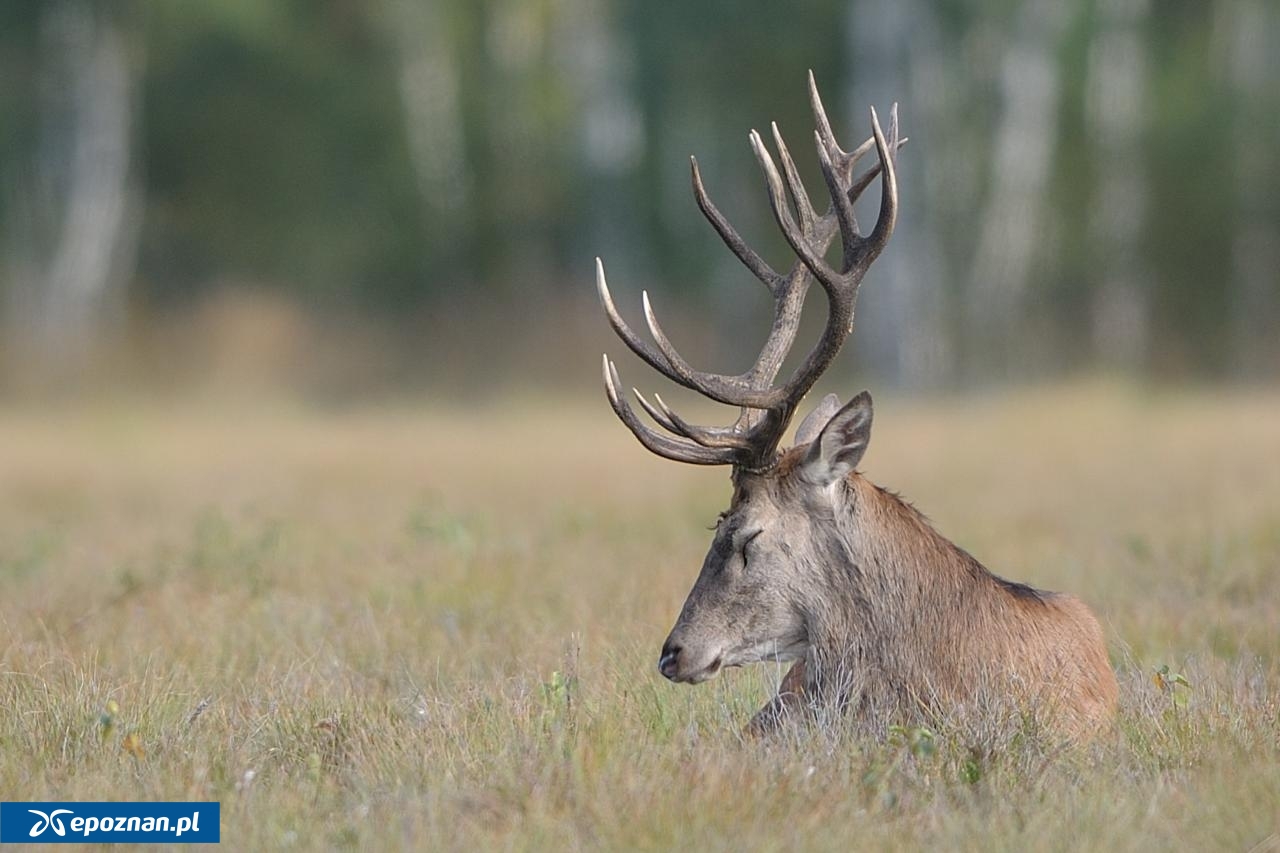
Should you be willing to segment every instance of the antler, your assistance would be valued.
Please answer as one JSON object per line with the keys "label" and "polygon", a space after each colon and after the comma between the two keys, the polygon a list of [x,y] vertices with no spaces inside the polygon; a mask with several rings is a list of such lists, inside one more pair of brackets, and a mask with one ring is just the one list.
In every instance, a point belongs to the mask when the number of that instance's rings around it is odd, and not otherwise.
{"label": "antler", "polygon": [[[611,327],[634,353],[669,379],[718,402],[742,408],[738,420],[730,427],[697,426],[684,421],[655,394],[653,404],[633,388],[641,407],[670,435],[666,435],[644,423],[619,393],[618,371],[606,354],[602,363],[606,390],[613,410],[646,448],[666,458],[698,464],[730,464],[755,470],[771,465],[778,445],[799,403],[834,359],[852,331],[856,295],[863,276],[886,245],[893,230],[897,214],[896,151],[907,139],[899,140],[896,103],[892,109],[887,140],[873,107],[871,114],[873,136],[848,153],[837,144],[811,72],[808,80],[819,162],[832,203],[820,217],[814,209],[775,122],[772,133],[782,166],[781,174],[756,130],[748,138],[766,180],[773,216],[797,259],[785,276],[776,272],[742,238],[707,195],[696,160],[691,158],[693,191],[699,208],[732,252],[768,289],[775,300],[774,321],[756,362],[746,372],[734,376],[697,371],[677,352],[656,319],[647,292],[642,294],[644,314],[653,345],[639,337],[620,316],[609,292],[602,263],[597,259],[597,288]],[[828,314],[823,334],[796,370],[779,387],[772,384],[796,337],[805,294],[815,278],[827,294]],[[877,176],[881,176],[881,200],[878,218],[869,236],[860,234],[853,205]],[[830,266],[823,256],[838,231],[843,249],[838,269]],[[879,162],[854,179],[853,168],[874,146]]]}

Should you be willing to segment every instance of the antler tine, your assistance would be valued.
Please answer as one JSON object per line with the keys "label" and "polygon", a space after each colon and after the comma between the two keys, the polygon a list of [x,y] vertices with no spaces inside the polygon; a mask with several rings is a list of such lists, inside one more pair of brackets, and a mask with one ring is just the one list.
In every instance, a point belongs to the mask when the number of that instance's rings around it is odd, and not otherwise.
{"label": "antler tine", "polygon": [[769,406],[773,400],[768,395],[752,389],[739,377],[727,376],[696,370],[678,353],[659,325],[645,293],[643,299],[647,324],[657,346],[656,350],[637,336],[619,314],[608,290],[602,263],[597,257],[597,289],[610,324],[621,340],[638,356],[656,370],[676,383],[727,405],[760,408]]}
{"label": "antler tine", "polygon": [[815,121],[816,131],[822,141],[828,148],[831,158],[838,168],[842,178],[846,179],[855,164],[875,147],[874,138],[868,138],[851,151],[845,152],[837,143],[818,90],[812,70],[809,71],[808,79],[811,107]]}
{"label": "antler tine", "polygon": [[738,456],[735,450],[703,447],[689,441],[682,441],[661,435],[645,425],[618,393],[617,386],[621,384],[615,367],[605,354],[603,360],[603,373],[608,399],[615,413],[645,447],[656,454],[672,460],[696,464],[713,465],[732,464]]}
{"label": "antler tine", "polygon": [[710,222],[726,245],[752,273],[772,291],[775,289],[779,276],[741,237],[732,225],[711,200],[706,192],[696,158],[690,157],[693,190],[696,201],[705,218]]}
{"label": "antler tine", "polygon": [[826,262],[799,230],[791,215],[786,199],[783,183],[772,157],[764,146],[757,132],[753,130],[749,137],[754,153],[766,179],[771,208],[776,222],[788,244],[804,264],[825,287],[837,286],[838,274],[828,266]]}
{"label": "antler tine", "polygon": [[729,429],[697,426],[689,423],[679,416],[655,392],[654,397],[656,403],[650,403],[643,393],[633,387],[632,391],[642,408],[657,422],[671,433],[691,440],[704,447],[730,447],[744,450],[744,445],[740,437]]}
{"label": "antler tine", "polygon": [[821,132],[815,130],[815,142],[822,173],[832,199],[833,206],[839,223],[843,249],[843,259],[842,272],[846,272],[852,266],[851,261],[861,238],[852,204],[837,172],[837,168],[832,158],[832,149],[839,150],[837,144],[829,136],[825,138]]}
{"label": "antler tine", "polygon": [[816,131],[823,143],[830,146],[839,159],[851,158],[855,160],[867,152],[861,146],[854,152],[844,152],[837,144],[826,112],[819,93],[813,72],[810,68],[808,75],[808,83],[811,107],[815,119]]}
{"label": "antler tine", "polygon": [[[886,143],[875,112],[872,107],[873,135],[849,156],[843,153],[835,139],[811,76],[811,96],[818,121],[818,128],[815,132],[815,142],[824,179],[828,186],[840,227],[843,246],[842,273],[848,273],[870,248],[877,255],[884,242],[878,240],[878,248],[869,247],[859,231],[853,205],[870,182],[887,168],[892,172],[892,161],[902,143],[898,138],[897,103],[892,106],[890,140]],[[841,185],[848,181],[851,167],[873,144],[879,156],[879,163],[861,176],[847,190]],[[892,208],[896,215],[896,183],[891,176],[884,184],[894,183]],[[882,203],[881,216],[885,213]]]}
{"label": "antler tine", "polygon": [[801,180],[792,158],[776,122],[771,122],[772,134],[779,154],[790,195],[800,219],[800,223],[803,233],[812,240],[814,229],[818,218]]}
{"label": "antler tine", "polygon": [[875,227],[865,242],[859,262],[864,269],[878,256],[888,242],[896,223],[898,203],[895,160],[898,143],[898,128],[897,103],[891,106],[891,142],[886,141],[873,106],[870,111],[877,151],[882,171],[880,210]]}
{"label": "antler tine", "polygon": [[670,371],[667,375],[684,385],[716,401],[730,405],[757,408],[767,407],[770,402],[767,392],[763,394],[758,390],[750,388],[741,377],[732,377],[695,370],[676,350],[662,329],[653,310],[646,290],[641,296],[647,326],[659,350],[666,360]]}
{"label": "antler tine", "polygon": [[[853,181],[847,194],[851,204],[856,203],[866,189],[882,171],[882,166],[878,163],[862,173],[857,179]],[[896,145],[899,150],[909,142],[909,137],[902,137]],[[874,136],[869,141],[874,145]]]}
{"label": "antler tine", "polygon": [[677,435],[682,435],[680,428],[670,419],[666,417],[664,412],[649,402],[645,396],[633,385],[632,392],[643,409],[657,422],[664,428],[670,432]]}
{"label": "antler tine", "polygon": [[[858,161],[875,147],[874,137],[869,137],[850,153],[840,155],[836,158],[839,163],[844,174],[848,174],[851,169]],[[835,145],[836,152],[840,151],[839,146]]]}
{"label": "antler tine", "polygon": [[659,372],[675,381],[681,382],[672,372],[664,357],[633,332],[617,310],[608,288],[602,260],[596,257],[596,271],[597,291],[610,325],[618,336],[634,353]]}
{"label": "antler tine", "polygon": [[668,406],[658,393],[653,394],[656,406],[661,411],[664,420],[674,425],[676,434],[684,436],[705,447],[730,448],[739,451],[750,451],[751,445],[741,432],[732,428],[708,427],[693,425],[686,421]]}

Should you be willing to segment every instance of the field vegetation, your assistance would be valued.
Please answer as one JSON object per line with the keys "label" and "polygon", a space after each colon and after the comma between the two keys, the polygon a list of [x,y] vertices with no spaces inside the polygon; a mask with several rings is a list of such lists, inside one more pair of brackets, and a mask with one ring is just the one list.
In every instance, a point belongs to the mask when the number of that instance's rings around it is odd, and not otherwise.
{"label": "field vegetation", "polygon": [[502,399],[464,410],[397,405],[328,411],[288,405],[119,403],[0,410],[0,799],[220,800],[228,849],[629,849],[1280,850],[1280,392],[1151,391],[1093,383],[950,399],[879,399],[866,473],[917,503],[945,533],[1003,576],[1081,595],[1102,619],[1122,687],[1116,730],[1082,750],[1059,750],[1031,738],[989,751],[969,732],[898,728],[869,743],[836,729],[803,729],[764,743],[743,742],[738,731],[782,675],[774,666],[737,670],[698,688],[669,685],[655,671],[659,647],[699,567],[715,514],[728,503],[727,471],[666,463],[640,450],[599,400]]}

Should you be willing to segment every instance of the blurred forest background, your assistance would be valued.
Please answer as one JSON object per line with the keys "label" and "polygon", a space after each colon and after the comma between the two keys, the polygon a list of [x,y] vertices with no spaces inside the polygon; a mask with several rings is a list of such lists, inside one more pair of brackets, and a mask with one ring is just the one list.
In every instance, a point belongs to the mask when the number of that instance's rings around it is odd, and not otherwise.
{"label": "blurred forest background", "polygon": [[697,154],[712,198],[775,265],[790,265],[745,136],[776,118],[815,194],[820,194],[804,80],[812,67],[846,148],[869,135],[868,106],[899,102],[908,145],[901,154],[902,213],[894,240],[865,283],[850,366],[900,388],[940,388],[1102,371],[1149,379],[1270,380],[1280,372],[1280,5],[1268,0],[982,0],[818,0],[805,4],[647,3],[636,0],[49,0],[0,2],[0,379],[8,388],[135,379],[178,385],[216,377],[291,383],[306,391],[344,395],[376,389],[597,383],[600,349],[618,353],[594,299],[593,256],[604,256],[622,310],[637,317],[640,289],[649,288],[680,349],[711,369],[741,368],[763,340],[770,303],[700,218],[689,191],[688,155]]}

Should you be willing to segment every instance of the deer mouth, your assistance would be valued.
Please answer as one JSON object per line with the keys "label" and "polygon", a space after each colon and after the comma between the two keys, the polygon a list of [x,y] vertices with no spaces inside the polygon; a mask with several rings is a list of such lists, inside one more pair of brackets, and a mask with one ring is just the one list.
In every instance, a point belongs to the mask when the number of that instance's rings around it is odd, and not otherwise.
{"label": "deer mouth", "polygon": [[665,667],[660,663],[660,670],[665,677],[676,683],[699,684],[712,679],[718,675],[725,664],[722,656],[717,655],[710,663],[700,669],[692,670],[683,669],[678,667]]}
{"label": "deer mouth", "polygon": [[717,656],[710,664],[698,671],[677,679],[677,681],[683,681],[690,684],[699,684],[715,678],[720,672],[724,665],[722,656]]}

